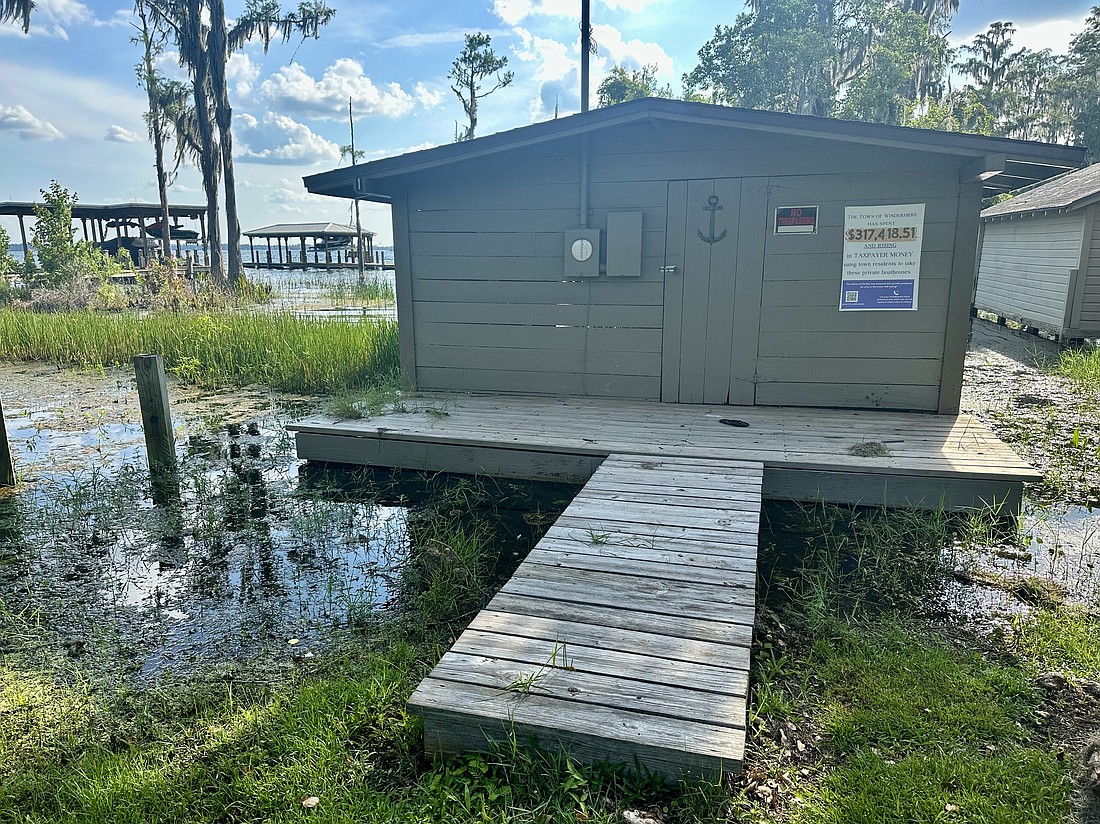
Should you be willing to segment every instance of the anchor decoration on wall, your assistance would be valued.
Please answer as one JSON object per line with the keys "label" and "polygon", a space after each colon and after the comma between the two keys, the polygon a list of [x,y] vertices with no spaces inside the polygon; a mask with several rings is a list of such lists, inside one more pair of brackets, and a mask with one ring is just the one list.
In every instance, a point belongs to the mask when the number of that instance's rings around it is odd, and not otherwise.
{"label": "anchor decoration on wall", "polygon": [[705,242],[712,245],[724,239],[727,234],[727,230],[722,230],[721,234],[715,236],[715,230],[716,212],[725,208],[719,204],[719,197],[715,195],[711,195],[708,199],[708,205],[702,208],[710,213],[710,225],[709,236],[705,236],[701,230],[697,230],[698,237]]}

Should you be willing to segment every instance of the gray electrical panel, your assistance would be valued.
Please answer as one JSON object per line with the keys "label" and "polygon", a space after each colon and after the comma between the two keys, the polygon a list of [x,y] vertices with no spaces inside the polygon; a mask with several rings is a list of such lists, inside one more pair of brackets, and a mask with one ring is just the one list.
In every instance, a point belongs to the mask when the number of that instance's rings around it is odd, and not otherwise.
{"label": "gray electrical panel", "polygon": [[609,276],[637,277],[641,275],[643,224],[643,212],[629,212],[627,213],[611,213],[607,215],[606,262],[606,271]]}

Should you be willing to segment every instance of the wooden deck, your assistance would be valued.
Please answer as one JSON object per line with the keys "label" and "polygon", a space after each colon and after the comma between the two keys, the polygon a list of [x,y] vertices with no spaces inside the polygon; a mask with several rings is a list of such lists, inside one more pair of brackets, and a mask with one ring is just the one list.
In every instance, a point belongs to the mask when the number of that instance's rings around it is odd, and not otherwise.
{"label": "wooden deck", "polygon": [[[611,399],[485,395],[416,397],[405,402],[406,411],[362,420],[310,419],[294,424],[299,457],[310,460],[584,482],[609,454],[626,454],[684,458],[761,461],[764,465],[763,498],[856,504],[961,508],[991,504],[1010,512],[1020,505],[1023,484],[1040,476],[975,417],[825,409],[667,404]],[[851,454],[870,444],[881,444],[889,454],[881,457]],[[722,419],[743,421],[744,427],[721,424]]]}
{"label": "wooden deck", "polygon": [[756,549],[762,497],[857,504],[958,508],[994,504],[1011,513],[1020,504],[1023,484],[1039,476],[975,418],[864,411],[666,404],[580,398],[516,396],[462,396],[409,398],[398,412],[358,421],[307,420],[294,425],[299,457],[319,461],[588,482],[546,535],[410,698],[410,708],[424,717],[426,749],[440,753],[484,748],[487,739],[536,738],[543,746],[566,748],[575,758],[633,763],[674,780],[682,774],[709,774],[737,769],[743,756],[750,649],[755,608]]}
{"label": "wooden deck", "polygon": [[674,779],[683,773],[710,774],[739,769],[744,751],[749,661],[755,609],[756,552],[762,473],[760,462],[659,459],[616,455],[607,459],[510,580],[466,630],[412,696],[409,707],[424,718],[426,749],[446,753],[483,748],[487,739],[535,739],[543,746],[562,747],[578,759],[636,764]]}

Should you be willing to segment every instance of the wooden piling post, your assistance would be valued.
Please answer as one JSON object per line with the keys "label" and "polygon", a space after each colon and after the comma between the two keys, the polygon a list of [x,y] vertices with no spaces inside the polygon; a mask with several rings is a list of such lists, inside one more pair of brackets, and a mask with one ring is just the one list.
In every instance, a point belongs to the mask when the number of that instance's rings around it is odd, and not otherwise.
{"label": "wooden piling post", "polygon": [[134,356],[134,367],[151,474],[155,483],[158,476],[171,473],[176,469],[175,450],[166,380],[161,356],[155,354]]}
{"label": "wooden piling post", "polygon": [[16,486],[16,477],[10,448],[6,430],[6,423],[3,414],[2,400],[0,400],[0,486]]}

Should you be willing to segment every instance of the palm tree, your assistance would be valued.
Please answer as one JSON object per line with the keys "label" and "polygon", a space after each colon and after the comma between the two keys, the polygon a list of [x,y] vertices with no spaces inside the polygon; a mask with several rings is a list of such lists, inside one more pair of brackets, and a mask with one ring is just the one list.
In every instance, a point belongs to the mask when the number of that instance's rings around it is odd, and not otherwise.
{"label": "palm tree", "polygon": [[137,65],[136,70],[140,83],[146,89],[149,108],[145,116],[149,137],[154,149],[158,191],[161,209],[160,230],[162,256],[167,259],[171,257],[171,227],[168,203],[168,179],[164,159],[169,123],[164,110],[157,104],[163,79],[156,71],[153,60],[163,51],[163,37],[159,37],[151,28],[142,0],[137,0],[135,10],[140,21],[139,36],[131,39],[143,46],[143,61]]}
{"label": "palm tree", "polygon": [[275,0],[250,0],[232,28],[227,27],[224,0],[144,0],[156,24],[171,34],[179,52],[180,65],[187,68],[191,77],[194,97],[194,114],[191,122],[196,128],[197,142],[201,149],[198,159],[208,203],[208,234],[211,244],[211,268],[216,277],[224,278],[220,245],[221,239],[217,194],[223,175],[224,183],[228,249],[228,280],[235,285],[243,276],[239,239],[240,227],[237,212],[231,131],[232,113],[225,72],[231,53],[253,38],[261,39],[265,52],[277,37],[285,42],[297,33],[304,37],[317,37],[321,26],[330,21],[335,12],[318,0],[300,3],[296,11],[283,12]]}
{"label": "palm tree", "polygon": [[30,16],[32,11],[36,5],[34,0],[0,0],[0,22],[21,22],[24,33],[28,32],[30,23]]}

